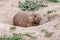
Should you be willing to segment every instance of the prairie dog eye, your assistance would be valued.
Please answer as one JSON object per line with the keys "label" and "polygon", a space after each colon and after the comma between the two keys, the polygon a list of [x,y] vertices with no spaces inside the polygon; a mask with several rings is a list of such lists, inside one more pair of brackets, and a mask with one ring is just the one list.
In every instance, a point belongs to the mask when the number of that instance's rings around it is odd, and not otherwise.
{"label": "prairie dog eye", "polygon": [[36,15],[33,16],[36,17]]}

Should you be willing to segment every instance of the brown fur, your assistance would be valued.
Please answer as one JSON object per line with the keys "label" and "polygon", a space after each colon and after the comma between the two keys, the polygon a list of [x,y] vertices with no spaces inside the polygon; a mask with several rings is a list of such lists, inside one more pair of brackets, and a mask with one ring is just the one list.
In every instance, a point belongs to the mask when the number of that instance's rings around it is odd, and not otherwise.
{"label": "brown fur", "polygon": [[[13,20],[13,24],[16,26],[28,27],[33,26],[36,24],[39,24],[40,21],[39,20],[41,19],[37,18],[36,15],[37,14],[31,14],[29,15],[25,13],[18,13],[14,16]],[[40,19],[38,20],[36,19]]]}

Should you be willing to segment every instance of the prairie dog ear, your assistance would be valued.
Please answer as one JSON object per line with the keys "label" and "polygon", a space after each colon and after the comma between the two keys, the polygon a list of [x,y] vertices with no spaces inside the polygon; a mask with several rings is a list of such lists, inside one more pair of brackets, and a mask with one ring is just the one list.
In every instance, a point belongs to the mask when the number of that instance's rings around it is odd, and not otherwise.
{"label": "prairie dog ear", "polygon": [[34,18],[30,16],[28,19],[29,23],[32,23],[34,20]]}
{"label": "prairie dog ear", "polygon": [[34,14],[31,14],[31,17],[36,17],[38,15]]}

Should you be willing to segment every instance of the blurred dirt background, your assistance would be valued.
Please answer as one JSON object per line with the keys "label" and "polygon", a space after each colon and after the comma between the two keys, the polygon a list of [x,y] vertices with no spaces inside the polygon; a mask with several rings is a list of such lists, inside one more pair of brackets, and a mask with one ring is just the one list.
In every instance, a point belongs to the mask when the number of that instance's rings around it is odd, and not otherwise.
{"label": "blurred dirt background", "polygon": [[[27,32],[31,33],[35,32],[35,36],[38,38],[34,40],[38,40],[60,40],[60,3],[53,3],[47,2],[46,4],[49,6],[47,7],[40,8],[40,10],[32,12],[31,11],[28,13],[36,13],[40,14],[41,19],[42,18],[41,22],[42,24],[37,26],[29,27],[28,28],[18,27],[17,28],[14,32],[16,33],[23,33]],[[0,36],[7,35],[9,35],[13,33],[13,32],[10,32],[9,28],[14,25],[11,24],[13,24],[12,20],[15,14],[19,12],[19,11],[23,11],[18,7],[18,2],[21,1],[21,2],[25,0],[20,1],[22,0],[0,0]],[[45,29],[48,30],[49,32],[53,32],[55,33],[51,36],[53,37],[48,38],[43,35],[45,34],[40,31]],[[57,10],[55,12],[48,14],[47,11],[50,10]],[[26,38],[26,40],[33,40],[33,39]],[[56,28],[57,26],[57,30]],[[56,27],[55,28],[55,26],[56,26]]]}

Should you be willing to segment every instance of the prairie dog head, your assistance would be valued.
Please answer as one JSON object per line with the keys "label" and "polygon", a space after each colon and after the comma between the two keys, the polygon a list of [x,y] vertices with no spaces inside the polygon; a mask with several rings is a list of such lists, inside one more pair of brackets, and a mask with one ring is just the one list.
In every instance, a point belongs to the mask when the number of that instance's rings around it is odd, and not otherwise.
{"label": "prairie dog head", "polygon": [[39,14],[31,14],[30,18],[29,16],[29,20],[32,24],[33,22],[33,25],[39,25],[40,23],[41,18],[37,15]]}

